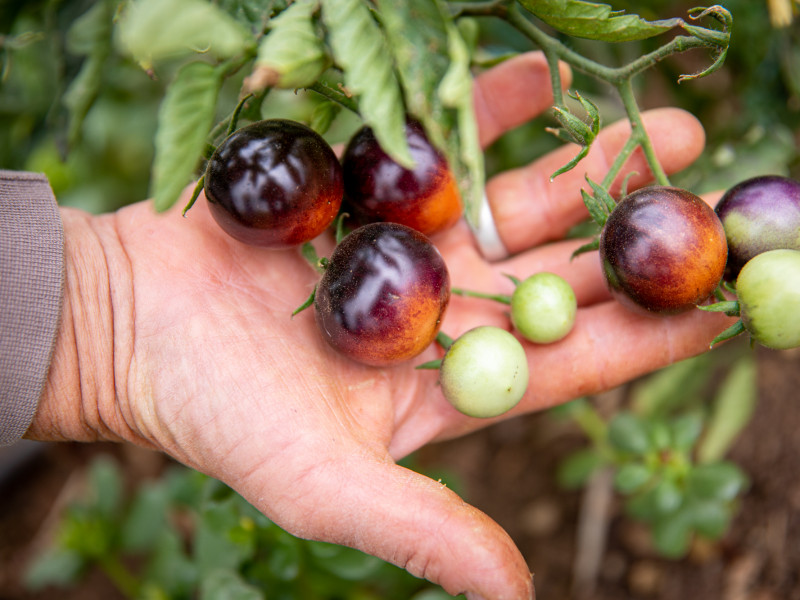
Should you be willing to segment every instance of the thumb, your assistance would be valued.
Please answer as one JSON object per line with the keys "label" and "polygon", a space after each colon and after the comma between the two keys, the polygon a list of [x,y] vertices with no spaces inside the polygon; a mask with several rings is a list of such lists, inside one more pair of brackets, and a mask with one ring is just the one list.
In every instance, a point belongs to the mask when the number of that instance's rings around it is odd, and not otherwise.
{"label": "thumb", "polygon": [[535,597],[531,574],[521,554],[507,533],[487,515],[465,502],[445,485],[388,461],[383,462],[362,454],[327,463],[323,477],[315,477],[314,485],[304,487],[305,495],[295,505],[294,522],[282,525],[297,535],[336,543],[356,548],[404,568],[414,575],[439,584],[451,595],[466,593],[468,600],[528,600]]}

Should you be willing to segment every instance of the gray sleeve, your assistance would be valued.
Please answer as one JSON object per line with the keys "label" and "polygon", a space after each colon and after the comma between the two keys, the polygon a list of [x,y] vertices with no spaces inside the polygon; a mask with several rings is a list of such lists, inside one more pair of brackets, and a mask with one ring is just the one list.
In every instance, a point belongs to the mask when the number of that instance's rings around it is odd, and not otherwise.
{"label": "gray sleeve", "polygon": [[0,445],[9,445],[20,439],[29,427],[44,389],[55,344],[62,305],[64,282],[64,234],[58,207],[48,182],[44,175],[0,170]]}

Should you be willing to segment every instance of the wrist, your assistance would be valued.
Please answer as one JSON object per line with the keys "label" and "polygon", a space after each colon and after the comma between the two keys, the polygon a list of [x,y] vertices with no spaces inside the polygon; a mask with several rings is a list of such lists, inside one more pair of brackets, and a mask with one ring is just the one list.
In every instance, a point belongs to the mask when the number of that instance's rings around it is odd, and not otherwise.
{"label": "wrist", "polygon": [[130,268],[117,232],[115,215],[94,216],[72,209],[61,209],[65,243],[64,251],[65,273],[63,308],[53,357],[44,390],[36,414],[25,437],[50,441],[132,440],[136,437],[120,407],[124,406],[127,374],[130,363],[133,317]]}

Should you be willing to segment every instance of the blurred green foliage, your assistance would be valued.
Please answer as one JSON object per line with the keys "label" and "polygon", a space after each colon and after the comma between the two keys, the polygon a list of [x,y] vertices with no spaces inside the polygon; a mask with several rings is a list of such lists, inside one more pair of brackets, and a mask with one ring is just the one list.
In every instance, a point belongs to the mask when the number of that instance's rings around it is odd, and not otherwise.
{"label": "blurred green foliage", "polygon": [[[171,73],[152,74],[122,55],[114,38],[105,57],[95,58],[99,84],[86,108],[85,119],[75,125],[74,82],[89,61],[87,37],[98,33],[89,27],[87,15],[98,2],[91,0],[8,0],[0,6],[0,58],[3,72],[0,82],[0,168],[45,171],[61,203],[95,212],[106,211],[148,197],[158,109]],[[778,29],[771,24],[766,0],[728,0],[720,2],[734,14],[733,40],[724,69],[705,79],[677,84],[678,75],[698,69],[708,61],[700,50],[668,59],[635,80],[643,107],[679,106],[695,114],[707,129],[707,151],[695,165],[673,178],[673,182],[699,192],[725,188],[750,175],[774,172],[799,177],[798,140],[800,125],[800,21]],[[492,173],[526,163],[561,143],[543,129],[555,122],[546,114],[500,138],[487,152],[487,172]],[[530,44],[498,19],[478,20],[478,59],[488,59],[530,49]],[[573,39],[564,41],[608,64],[619,64],[656,47],[664,39],[660,37],[616,45]],[[619,0],[610,4],[650,19],[684,17],[693,4],[676,0],[650,0],[642,4]],[[577,72],[572,86],[598,105],[605,124],[623,115],[610,90]],[[264,112],[276,113],[309,119],[316,103],[306,94],[272,94]],[[217,3],[246,27],[258,23],[259,3],[237,0]],[[345,110],[329,135],[333,142],[344,141],[357,123]],[[235,105],[240,77],[227,82],[220,105],[226,113]]]}
{"label": "blurred green foliage", "polygon": [[454,597],[401,569],[360,551],[332,544],[299,539],[283,531],[224,484],[192,470],[177,466],[170,467],[157,479],[142,482],[129,492],[120,466],[111,456],[99,455],[88,467],[84,492],[63,511],[54,543],[31,564],[24,578],[29,589],[44,590],[76,586],[89,569],[100,568],[124,595],[132,600],[220,600],[409,600],[449,600]]}

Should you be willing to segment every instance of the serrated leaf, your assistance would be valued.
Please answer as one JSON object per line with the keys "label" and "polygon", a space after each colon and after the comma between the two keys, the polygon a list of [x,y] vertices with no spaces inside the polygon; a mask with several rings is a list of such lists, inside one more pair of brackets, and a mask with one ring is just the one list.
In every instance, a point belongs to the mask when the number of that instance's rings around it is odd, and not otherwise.
{"label": "serrated leaf", "polygon": [[703,438],[697,450],[697,460],[702,463],[710,463],[722,459],[742,431],[749,422],[757,402],[757,371],[755,362],[749,355],[735,362],[717,392],[712,412]]}
{"label": "serrated leaf", "polygon": [[155,141],[155,157],[152,171],[151,192],[157,211],[167,210],[177,201],[183,189],[190,181],[203,151],[206,138],[212,126],[221,79],[214,67],[204,62],[192,62],[182,67],[167,91],[159,111],[157,131]]}
{"label": "serrated leaf", "polygon": [[610,42],[621,42],[645,39],[661,34],[683,23],[679,18],[654,21],[647,21],[636,15],[613,10],[610,5],[579,0],[520,0],[521,4],[534,15],[555,29],[570,36]]}
{"label": "serrated leaf", "polygon": [[465,215],[468,222],[475,227],[479,226],[480,215],[483,207],[485,174],[483,156],[474,109],[472,88],[473,80],[469,70],[470,60],[469,51],[458,29],[451,21],[447,23],[448,40],[448,50],[451,63],[440,84],[438,92],[445,106],[455,109],[457,113],[458,130],[457,145],[459,159],[452,164],[465,206]]}
{"label": "serrated leaf", "polygon": [[255,90],[270,86],[289,89],[302,87],[312,84],[327,69],[331,62],[321,37],[318,33],[313,17],[319,9],[319,0],[297,0],[270,22],[270,31],[260,42],[253,73],[249,79],[251,89]]}
{"label": "serrated leaf", "polygon": [[373,18],[369,8],[362,0],[326,0],[322,7],[322,19],[327,28],[334,60],[344,71],[345,87],[358,98],[360,113],[366,124],[372,128],[382,149],[401,165],[410,169],[414,164],[405,135],[406,114],[403,99],[383,32]]}
{"label": "serrated leaf", "polygon": [[129,4],[118,26],[118,39],[122,49],[142,65],[149,66],[162,59],[186,56],[199,52],[221,58],[227,58],[240,52],[253,41],[252,34],[224,11],[206,0],[136,0]]}
{"label": "serrated leaf", "polygon": [[411,0],[404,2],[381,0],[377,4],[402,86],[407,107],[410,113],[421,122],[431,143],[443,153],[458,182],[467,217],[473,223],[477,222],[483,195],[483,157],[478,140],[472,104],[472,78],[469,71],[470,51],[462,36],[462,29],[454,24],[445,6],[438,0]]}

